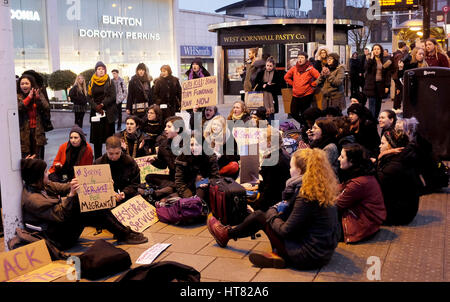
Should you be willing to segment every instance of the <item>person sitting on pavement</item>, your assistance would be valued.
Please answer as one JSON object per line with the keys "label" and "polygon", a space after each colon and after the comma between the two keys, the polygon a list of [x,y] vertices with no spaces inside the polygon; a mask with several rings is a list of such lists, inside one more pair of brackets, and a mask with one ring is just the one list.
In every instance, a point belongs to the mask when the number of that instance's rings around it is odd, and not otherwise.
{"label": "person sitting on pavement", "polygon": [[337,197],[336,204],[341,221],[342,232],[345,243],[354,243],[365,239],[374,234],[379,230],[382,223],[386,218],[386,211],[380,186],[375,176],[375,168],[364,147],[358,144],[349,144],[344,146],[339,157],[340,165],[340,174],[342,182],[340,188],[341,194]]}
{"label": "person sitting on pavement", "polygon": [[350,119],[346,116],[342,116],[338,117],[334,117],[333,120],[337,128],[338,133],[336,137],[339,154],[343,148],[344,145],[354,143],[356,142],[355,139],[354,135],[351,133],[350,128],[351,124]]}
{"label": "person sitting on pavement", "polygon": [[49,178],[51,181],[64,183],[69,182],[74,178],[74,167],[77,166],[92,165],[93,161],[93,151],[90,145],[86,141],[86,137],[82,129],[78,125],[74,125],[70,131],[69,136],[69,141],[64,143],[59,147],[58,152],[49,171]]}
{"label": "person sitting on pavement", "polygon": [[231,120],[235,121],[242,120],[244,123],[248,121],[251,117],[250,118],[250,113],[248,109],[243,101],[237,101],[233,103],[233,106],[227,119],[227,120]]}
{"label": "person sitting on pavement", "polygon": [[376,124],[372,121],[367,108],[360,104],[352,104],[347,110],[348,116],[351,123],[350,130],[355,137],[357,143],[361,144],[363,146],[369,151],[369,155],[374,158],[378,155],[379,151],[378,147],[380,142],[380,137],[379,137]]}
{"label": "person sitting on pavement", "polygon": [[269,267],[282,268],[287,265],[306,270],[319,268],[329,262],[338,243],[340,232],[337,211],[334,202],[338,192],[338,184],[333,170],[328,162],[326,153],[316,148],[298,150],[293,155],[290,162],[290,171],[291,177],[286,183],[286,188],[283,193],[283,201],[270,208],[267,212],[258,210],[252,213],[239,225],[232,227],[223,225],[211,214],[208,218],[207,223],[208,229],[220,247],[226,247],[230,239],[246,238],[263,229],[270,241],[273,253],[251,252],[248,259],[257,267]]}
{"label": "person sitting on pavement", "polygon": [[137,116],[128,116],[126,119],[126,128],[122,131],[115,134],[121,141],[121,146],[124,153],[134,158],[146,156],[150,154],[149,137],[145,132],[141,131],[140,126],[142,122]]}
{"label": "person sitting on pavement", "polygon": [[378,125],[380,126],[381,132],[381,138],[385,132],[390,130],[394,130],[397,119],[396,113],[392,110],[386,109],[381,112],[378,118]]}
{"label": "person sitting on pavement", "polygon": [[419,203],[419,194],[420,180],[413,166],[409,165],[405,158],[404,148],[408,145],[409,141],[408,136],[402,131],[398,131],[394,130],[385,132],[381,140],[380,151],[377,162],[377,177],[383,193],[387,216],[386,220],[384,224],[389,225],[405,225],[410,223],[415,217],[418,211]]}
{"label": "person sitting on pavement", "polygon": [[339,164],[338,160],[339,154],[338,149],[336,143],[336,137],[338,133],[337,127],[331,118],[322,117],[322,118],[317,119],[311,130],[308,131],[308,135],[310,142],[310,148],[318,148],[324,150],[326,153],[329,161],[337,176]]}
{"label": "person sitting on pavement", "polygon": [[73,178],[70,183],[65,184],[52,182],[48,179],[48,174],[46,170],[47,165],[44,160],[34,159],[21,159],[21,173],[24,184],[22,193],[21,202],[23,220],[26,229],[32,232],[38,231],[39,235],[50,241],[59,249],[64,250],[73,247],[77,242],[85,226],[100,226],[108,230],[112,233],[119,243],[130,244],[138,244],[145,243],[149,240],[141,233],[134,232],[128,227],[123,226],[114,216],[109,209],[83,213],[80,213],[80,205],[77,192],[80,188],[77,178]]}
{"label": "person sitting on pavement", "polygon": [[158,105],[154,104],[149,107],[146,118],[143,122],[142,131],[149,136],[147,143],[149,147],[150,154],[156,154],[156,142],[158,137],[163,133],[164,129],[164,124],[162,118],[162,112]]}
{"label": "person sitting on pavement", "polygon": [[121,145],[121,140],[116,136],[111,136],[106,141],[106,153],[94,162],[95,165],[104,164],[109,164],[114,185],[114,191],[119,192],[117,200],[117,206],[138,194],[137,189],[140,183],[140,170],[135,160],[127,154],[123,152]]}
{"label": "person sitting on pavement", "polygon": [[178,195],[182,198],[187,198],[196,195],[206,202],[208,197],[207,183],[199,184],[202,182],[208,182],[210,178],[219,178],[219,171],[217,157],[215,154],[210,155],[206,155],[202,147],[202,136],[200,133],[196,134],[195,133],[191,135],[190,144],[190,155],[182,154],[177,157],[175,161],[176,172],[175,175],[175,184]]}
{"label": "person sitting on pavement", "polygon": [[175,160],[177,156],[173,153],[172,145],[180,138],[185,128],[184,120],[178,116],[173,116],[166,119],[165,124],[166,125],[163,134],[158,137],[157,142],[157,149],[158,149],[156,157],[151,158],[149,161],[153,166],[159,169],[169,169],[169,175],[149,174],[145,176],[146,183],[153,189],[149,193],[151,197],[159,200],[161,198],[176,192],[175,179]]}

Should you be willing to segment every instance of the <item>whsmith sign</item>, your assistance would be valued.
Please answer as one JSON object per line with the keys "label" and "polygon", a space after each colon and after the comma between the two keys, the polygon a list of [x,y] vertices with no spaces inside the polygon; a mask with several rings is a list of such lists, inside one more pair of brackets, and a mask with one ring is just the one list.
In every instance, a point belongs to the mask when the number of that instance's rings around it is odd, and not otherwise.
{"label": "whsmith sign", "polygon": [[253,45],[268,44],[282,44],[293,43],[308,42],[309,34],[309,29],[305,29],[289,28],[284,31],[281,27],[280,30],[274,30],[273,32],[269,32],[265,29],[258,30],[252,29],[251,31],[239,30],[227,31],[229,30],[221,30],[219,33],[219,42],[221,46]]}
{"label": "whsmith sign", "polygon": [[185,45],[181,45],[180,48],[180,55],[183,56],[196,56],[209,57],[213,55],[211,46],[195,46]]}

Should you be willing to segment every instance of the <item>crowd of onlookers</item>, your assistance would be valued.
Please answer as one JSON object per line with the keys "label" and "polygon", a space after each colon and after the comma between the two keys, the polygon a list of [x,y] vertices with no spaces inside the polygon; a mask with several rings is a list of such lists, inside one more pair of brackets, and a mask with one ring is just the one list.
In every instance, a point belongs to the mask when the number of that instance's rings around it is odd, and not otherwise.
{"label": "crowd of onlookers", "polygon": [[[249,61],[242,76],[245,92],[262,91],[264,106],[250,110],[244,101],[235,101],[228,116],[221,116],[215,106],[191,109],[189,122],[175,114],[181,110],[181,86],[168,65],[161,66],[161,76],[153,81],[143,63],[139,64],[127,87],[116,69],[109,78],[105,64],[98,62],[91,80],[78,76],[69,94],[74,107],[76,125],[68,132],[68,141],[63,143],[49,169],[42,159],[47,141],[43,121],[49,117],[49,101],[33,73],[25,73],[19,78],[17,88],[22,156],[21,167],[23,181],[22,206],[24,222],[62,250],[74,245],[85,226],[109,229],[120,242],[135,244],[147,242],[146,236],[120,224],[109,209],[81,214],[77,195],[80,185],[74,174],[74,166],[109,163],[118,205],[140,193],[151,203],[176,196],[183,198],[197,196],[208,202],[208,180],[226,176],[237,181],[243,169],[240,141],[235,140],[233,127],[239,122],[246,127],[260,127],[259,146],[259,177],[251,185],[256,185],[259,193],[248,205],[248,216],[240,224],[233,226],[223,225],[217,217],[208,215],[207,227],[220,246],[225,247],[229,240],[251,236],[261,229],[268,235],[274,251],[270,254],[256,252],[250,253],[250,262],[263,267],[282,267],[290,265],[304,269],[320,267],[329,261],[339,241],[350,243],[362,241],[374,235],[382,224],[399,225],[411,223],[417,213],[420,195],[439,189],[442,185],[438,180],[437,161],[433,157],[430,144],[417,132],[418,120],[401,118],[392,110],[381,111],[381,103],[391,87],[391,79],[395,80],[395,98],[402,93],[402,77],[404,70],[417,67],[450,65],[448,60],[433,39],[428,39],[423,46],[415,44],[410,55],[404,44],[399,43],[399,50],[391,56],[384,55],[383,48],[377,44],[360,58],[353,56],[350,65],[352,93],[348,109],[343,87],[345,71],[338,54],[319,48],[315,60],[308,60],[307,53],[299,52],[297,63],[284,74],[277,70],[273,58],[257,59],[258,49],[249,50]],[[268,124],[279,110],[278,97],[284,87],[292,87],[291,117],[299,123],[297,150],[286,150],[281,132]],[[158,169],[169,169],[167,174],[147,174],[142,185],[139,169],[134,159],[153,154],[147,161]],[[197,58],[186,73],[189,80],[210,75]],[[82,129],[86,103],[90,105],[90,136],[89,141]],[[121,130],[122,102],[126,102],[125,130]],[[263,164],[275,153],[278,159],[273,165]],[[201,129],[194,128],[196,118],[200,120]],[[178,153],[173,146],[178,146],[188,152]],[[102,154],[102,145],[106,143],[106,153]],[[364,106],[369,99],[369,109]]]}

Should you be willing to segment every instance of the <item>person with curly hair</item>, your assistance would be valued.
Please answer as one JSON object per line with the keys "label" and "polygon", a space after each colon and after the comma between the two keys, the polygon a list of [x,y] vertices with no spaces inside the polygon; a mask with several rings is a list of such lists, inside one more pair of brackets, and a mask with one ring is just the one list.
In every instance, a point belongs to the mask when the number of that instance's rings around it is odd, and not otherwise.
{"label": "person with curly hair", "polygon": [[258,210],[252,213],[239,225],[232,227],[223,225],[214,216],[210,215],[207,222],[208,229],[220,247],[226,247],[229,240],[250,236],[261,230],[265,232],[269,238],[272,248],[272,253],[264,253],[255,251],[249,254],[250,261],[257,267],[269,267],[282,268],[288,265],[300,269],[315,269],[321,267],[329,262],[337,246],[340,235],[340,231],[335,201],[338,191],[338,184],[333,170],[327,159],[326,153],[319,149],[304,149],[294,152],[290,162],[290,171],[291,177],[286,183],[286,187],[282,197],[283,201],[278,203],[265,212]]}

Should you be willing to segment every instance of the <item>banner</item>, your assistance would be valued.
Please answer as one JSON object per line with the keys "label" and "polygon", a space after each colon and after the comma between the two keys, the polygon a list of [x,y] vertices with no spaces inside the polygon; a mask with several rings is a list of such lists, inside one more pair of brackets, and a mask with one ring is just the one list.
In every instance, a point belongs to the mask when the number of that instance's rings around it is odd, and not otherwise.
{"label": "banner", "polygon": [[82,212],[94,211],[116,207],[116,202],[113,182],[109,164],[104,165],[74,166],[75,176],[80,184],[80,188],[78,192],[81,213]]}
{"label": "banner", "polygon": [[147,156],[136,158],[135,159],[135,160],[140,170],[140,179],[141,183],[145,183],[145,179],[146,175],[151,174],[169,175],[169,170],[168,168],[164,169],[160,169],[155,167],[149,162],[148,163],[148,159],[156,157],[156,155],[149,155],[151,156]]}
{"label": "banner", "polygon": [[182,94],[181,109],[185,110],[194,108],[195,106],[202,107],[215,106],[217,103],[217,92],[218,82],[216,76],[210,76],[186,81],[182,83]]}
{"label": "banner", "polygon": [[155,207],[151,205],[141,196],[137,195],[126,202],[118,206],[111,211],[113,215],[117,218],[117,220],[125,226],[129,226],[133,231],[139,232],[143,231],[158,221]]}
{"label": "banner", "polygon": [[52,261],[44,239],[7,252],[0,253],[0,282],[49,282],[65,275],[72,266],[66,264],[54,263]]}

